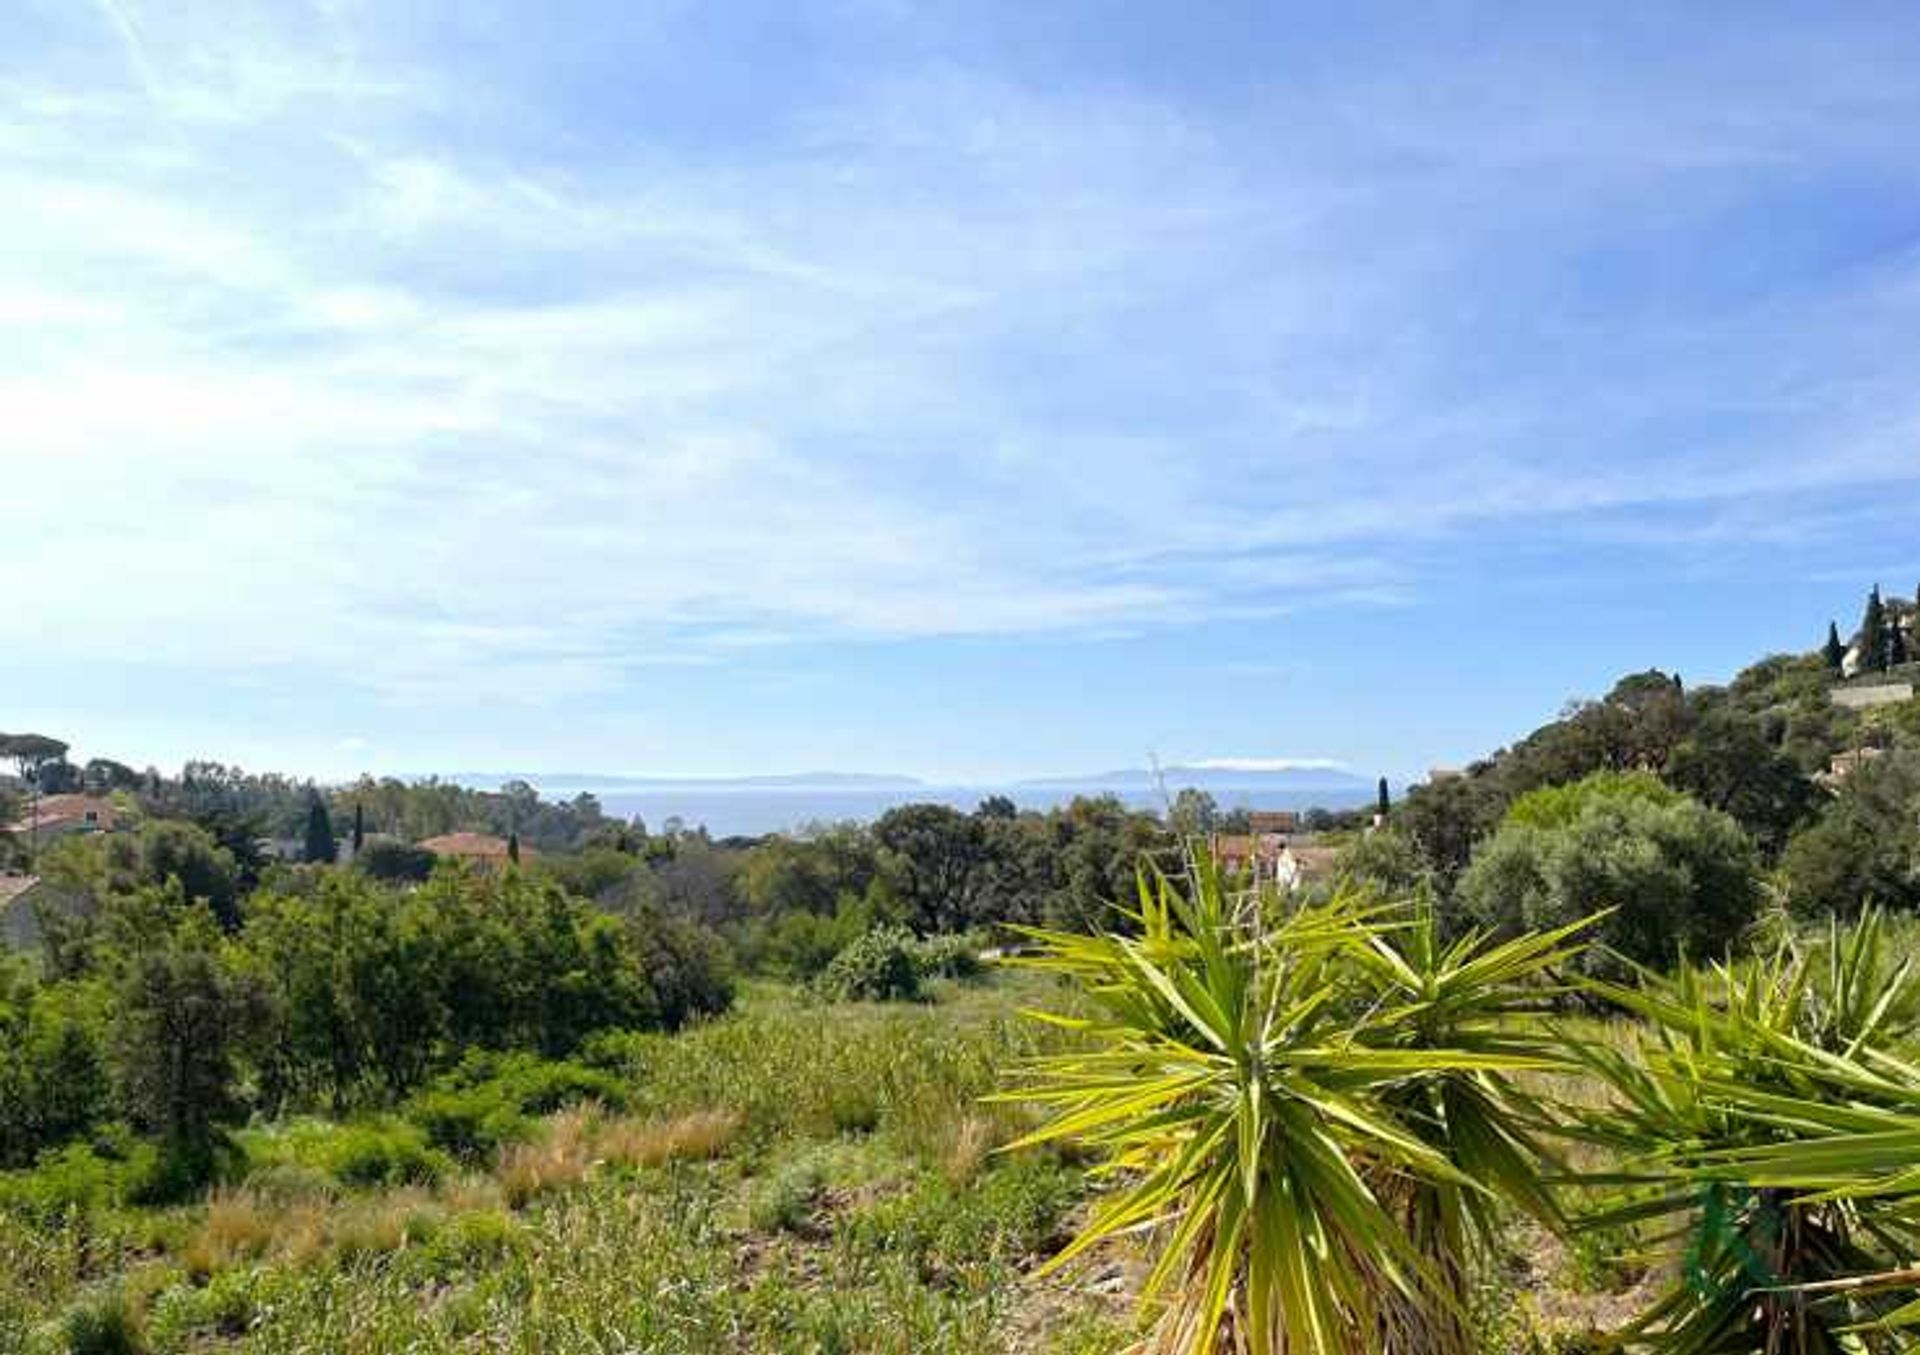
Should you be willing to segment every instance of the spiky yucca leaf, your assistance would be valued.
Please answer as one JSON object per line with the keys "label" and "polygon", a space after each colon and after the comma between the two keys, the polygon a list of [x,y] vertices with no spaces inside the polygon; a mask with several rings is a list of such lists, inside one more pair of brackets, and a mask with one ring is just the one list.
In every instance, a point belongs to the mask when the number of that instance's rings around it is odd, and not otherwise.
{"label": "spiky yucca leaf", "polygon": [[1868,915],[1847,935],[1836,928],[1814,953],[1789,949],[1748,965],[1685,970],[1670,981],[1643,974],[1639,987],[1594,985],[1594,992],[1641,1016],[1652,1036],[1637,1052],[1589,1048],[1574,1051],[1613,1085],[1617,1105],[1588,1126],[1626,1156],[1622,1179],[1633,1193],[1595,1222],[1645,1221],[1667,1213],[1685,1221],[1668,1235],[1676,1278],[1627,1334],[1662,1352],[1894,1352],[1914,1348],[1894,1327],[1920,1317],[1910,1262],[1920,1251],[1920,1076],[1906,1056],[1920,985],[1910,960],[1893,961],[1880,917]]}
{"label": "spiky yucca leaf", "polygon": [[1396,1349],[1442,1355],[1467,1348],[1461,1284],[1470,1222],[1496,1193],[1551,1214],[1511,1073],[1559,1066],[1555,1057],[1506,1021],[1546,970],[1568,955],[1572,931],[1496,946],[1477,938],[1443,948],[1430,922],[1350,893],[1292,908],[1233,893],[1212,862],[1201,855],[1183,880],[1143,869],[1131,934],[1028,933],[1039,953],[1029,963],[1075,980],[1099,1014],[1077,1022],[1088,1048],[1035,1061],[1005,1097],[1048,1105],[1054,1117],[1022,1144],[1072,1140],[1097,1151],[1115,1187],[1056,1265],[1122,1233],[1151,1232],[1159,1249],[1144,1294],[1166,1305],[1154,1341],[1158,1349],[1192,1355],[1225,1347],[1263,1355],[1355,1355]]}

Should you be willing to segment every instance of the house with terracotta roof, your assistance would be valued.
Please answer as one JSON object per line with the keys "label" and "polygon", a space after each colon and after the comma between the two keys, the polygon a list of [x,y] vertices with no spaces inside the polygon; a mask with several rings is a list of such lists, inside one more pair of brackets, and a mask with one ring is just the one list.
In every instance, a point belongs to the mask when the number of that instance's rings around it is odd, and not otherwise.
{"label": "house with terracotta roof", "polygon": [[79,794],[59,794],[45,797],[30,805],[25,816],[8,827],[9,832],[41,842],[77,834],[115,831],[118,825],[118,815],[113,803],[106,798]]}
{"label": "house with terracotta roof", "polygon": [[[484,833],[461,831],[422,840],[418,845],[440,858],[462,861],[491,868],[501,867],[510,860],[510,840]],[[523,845],[519,850],[523,861],[537,855],[532,849]]]}
{"label": "house with terracotta roof", "polygon": [[1335,871],[1338,849],[1294,841],[1285,834],[1256,832],[1247,834],[1216,834],[1210,840],[1210,852],[1225,874],[1253,884],[1272,883],[1289,890],[1331,879]]}

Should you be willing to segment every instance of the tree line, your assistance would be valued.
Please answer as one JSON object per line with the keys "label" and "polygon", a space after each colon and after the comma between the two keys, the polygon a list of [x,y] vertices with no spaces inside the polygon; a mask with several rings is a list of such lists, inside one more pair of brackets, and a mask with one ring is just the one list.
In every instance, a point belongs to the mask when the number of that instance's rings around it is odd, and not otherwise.
{"label": "tree line", "polygon": [[1505,931],[1552,926],[1612,907],[1602,938],[1613,951],[1649,965],[1717,953],[1766,918],[1853,917],[1867,907],[1920,911],[1920,700],[1856,710],[1832,700],[1847,654],[1856,654],[1860,670],[1902,662],[1920,605],[1892,604],[1875,589],[1851,645],[1830,625],[1827,643],[1811,653],[1763,658],[1725,685],[1687,686],[1679,675],[1656,670],[1626,676],[1602,699],[1573,704],[1557,719],[1457,774],[1416,786],[1390,813],[1388,831],[1355,841],[1342,858],[1348,874],[1398,892],[1425,892],[1456,929],[1478,924]]}

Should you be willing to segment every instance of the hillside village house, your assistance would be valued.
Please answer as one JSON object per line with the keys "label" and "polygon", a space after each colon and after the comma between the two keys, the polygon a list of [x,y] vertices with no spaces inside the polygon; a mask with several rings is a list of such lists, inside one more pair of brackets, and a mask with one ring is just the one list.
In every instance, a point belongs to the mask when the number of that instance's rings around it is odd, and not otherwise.
{"label": "hillside village house", "polygon": [[1248,824],[1255,830],[1245,834],[1216,834],[1209,840],[1210,852],[1225,873],[1241,877],[1254,884],[1272,883],[1289,890],[1332,878],[1337,854],[1336,849],[1292,841],[1292,834],[1298,827],[1298,816],[1290,811],[1251,813]]}
{"label": "hillside village house", "polygon": [[108,799],[80,794],[63,794],[44,797],[31,806],[26,816],[8,827],[9,832],[41,843],[76,834],[116,831],[118,820],[114,805]]}
{"label": "hillside village house", "polygon": [[[423,840],[418,845],[440,858],[458,860],[489,868],[501,868],[509,859],[509,841],[489,834],[473,832],[455,832]],[[531,860],[537,854],[530,848],[522,845],[520,852],[522,860]]]}

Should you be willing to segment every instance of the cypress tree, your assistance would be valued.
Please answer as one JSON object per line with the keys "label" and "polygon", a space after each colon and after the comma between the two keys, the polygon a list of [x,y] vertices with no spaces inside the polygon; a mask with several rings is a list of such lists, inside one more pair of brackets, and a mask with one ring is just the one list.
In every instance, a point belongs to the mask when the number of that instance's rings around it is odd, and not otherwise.
{"label": "cypress tree", "polygon": [[1843,668],[1846,649],[1840,638],[1837,628],[1837,623],[1830,621],[1828,637],[1822,651],[1823,658],[1829,670],[1837,673]]}
{"label": "cypress tree", "polygon": [[352,845],[356,857],[363,847],[365,839],[364,806],[360,803],[356,802],[354,810],[354,818],[352,834]]}
{"label": "cypress tree", "polygon": [[519,839],[516,831],[512,831],[509,836],[507,848],[507,854],[509,859],[513,864],[518,865],[521,859]]}
{"label": "cypress tree", "polygon": [[328,863],[337,859],[337,843],[334,836],[329,812],[322,797],[315,792],[310,799],[304,838],[304,860],[309,863]]}
{"label": "cypress tree", "polygon": [[1906,634],[1899,618],[1891,617],[1888,626],[1888,659],[1890,668],[1906,664],[1910,657]]}
{"label": "cypress tree", "polygon": [[1377,812],[1383,820],[1389,812],[1391,801],[1389,786],[1386,778],[1383,776],[1378,779],[1377,794]]}
{"label": "cypress tree", "polygon": [[1879,587],[1875,585],[1868,598],[1861,629],[1861,671],[1883,671],[1888,665],[1888,654],[1886,614]]}

